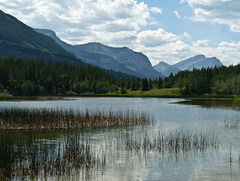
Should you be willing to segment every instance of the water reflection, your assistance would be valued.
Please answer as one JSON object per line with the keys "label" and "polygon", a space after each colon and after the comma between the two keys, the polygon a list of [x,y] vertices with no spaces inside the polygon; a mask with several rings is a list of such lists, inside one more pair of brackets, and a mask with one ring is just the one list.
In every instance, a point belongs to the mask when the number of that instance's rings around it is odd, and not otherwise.
{"label": "water reflection", "polygon": [[240,110],[240,100],[232,99],[190,99],[192,100],[188,100],[176,102],[174,103],[176,104],[191,105],[195,105],[208,108],[220,108],[231,109]]}
{"label": "water reflection", "polygon": [[[115,129],[114,132],[106,132],[101,134],[102,139],[98,140],[91,131],[69,131],[47,132],[19,131],[3,131],[0,135],[0,145],[1,177],[5,177],[11,180],[31,179],[34,180],[48,178],[61,179],[66,177],[70,180],[74,180],[78,179],[85,180],[90,179],[90,180],[102,177],[106,179],[111,171],[117,174],[116,172],[121,175],[121,171],[132,170],[132,177],[136,177],[135,173],[139,174],[139,169],[148,170],[151,172],[161,167],[165,169],[165,165],[177,166],[182,164],[182,162],[191,162],[194,157],[201,157],[204,159],[207,154],[217,149],[219,145],[219,141],[217,136],[198,132],[196,133],[183,130],[179,130],[167,133],[159,131],[155,132],[145,126],[134,127]],[[149,166],[154,166],[154,169],[149,170]],[[118,167],[117,171],[111,170]],[[148,173],[146,178],[150,176]]]}
{"label": "water reflection", "polygon": [[[80,98],[75,100],[63,101],[12,102],[1,102],[0,107],[46,108],[77,109],[83,110],[88,109],[94,110],[99,109],[106,111],[113,110],[119,110],[134,109],[140,111],[147,111],[154,114],[156,121],[155,125],[135,126],[116,128],[118,127],[110,128],[87,129],[80,131],[0,131],[0,180],[11,179],[17,178],[22,179],[22,173],[29,173],[21,168],[28,168],[32,164],[33,179],[62,180],[237,180],[240,176],[239,162],[240,144],[240,139],[239,128],[229,129],[224,126],[224,121],[240,118],[240,114],[239,110],[235,108],[237,103],[227,103],[231,100],[222,101],[212,100],[203,100],[212,106],[197,105],[195,101],[192,105],[188,100],[179,99],[104,98]],[[219,146],[215,146],[201,147],[196,145],[207,142],[204,138],[209,138],[209,135],[218,135],[220,142]],[[79,164],[80,160],[86,158],[80,154],[88,155],[83,151],[90,150],[88,158],[93,161],[94,165],[89,163],[89,167],[85,164]],[[179,101],[187,101],[187,104],[171,104]],[[191,149],[188,145],[186,139],[191,139]],[[77,165],[72,158],[76,157],[78,161]],[[32,178],[29,176],[24,176],[25,180]],[[232,162],[228,161],[231,155]],[[194,138],[202,138],[198,139],[194,142]],[[66,168],[60,165],[68,165]],[[58,164],[55,163],[57,158]],[[231,104],[233,108],[229,107]]]}
{"label": "water reflection", "polygon": [[1,176],[11,180],[34,180],[47,178],[51,177],[55,179],[67,177],[70,181],[79,178],[85,180],[90,177],[94,172],[98,172],[98,170],[103,170],[102,168],[105,164],[105,155],[95,148],[89,140],[89,138],[82,135],[83,134],[68,132],[43,132],[13,131],[3,131],[0,135],[0,160]]}

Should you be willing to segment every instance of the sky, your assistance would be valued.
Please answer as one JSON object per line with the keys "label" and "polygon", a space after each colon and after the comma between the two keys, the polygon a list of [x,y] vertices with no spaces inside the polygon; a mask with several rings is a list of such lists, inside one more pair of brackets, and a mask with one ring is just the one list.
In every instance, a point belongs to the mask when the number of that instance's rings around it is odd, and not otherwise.
{"label": "sky", "polygon": [[217,57],[226,66],[239,64],[240,60],[240,0],[0,0],[0,9],[5,12],[14,16],[26,24],[34,28],[49,29],[55,31],[57,36],[68,43],[75,45],[91,42],[99,42],[108,46],[121,47],[126,46],[137,52],[141,52],[148,56],[150,62],[154,65],[162,61],[172,64],[198,54],[203,54],[207,57]]}

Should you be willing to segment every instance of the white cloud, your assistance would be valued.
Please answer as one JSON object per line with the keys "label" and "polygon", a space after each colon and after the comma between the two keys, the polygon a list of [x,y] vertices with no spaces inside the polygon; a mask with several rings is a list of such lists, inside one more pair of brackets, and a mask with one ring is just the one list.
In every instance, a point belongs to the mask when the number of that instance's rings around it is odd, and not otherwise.
{"label": "white cloud", "polygon": [[[128,34],[132,36],[132,32],[136,32],[140,30],[142,26],[146,26],[148,23],[148,19],[150,16],[148,5],[143,2],[139,3],[134,0],[80,0],[59,1],[55,0],[50,1],[48,0],[26,0],[22,1],[18,0],[0,0],[0,9],[15,16],[25,23],[32,27],[52,29],[63,39],[70,43],[76,44],[77,43],[86,43],[85,40],[94,41],[99,41],[103,43],[111,41],[110,39],[120,35],[119,31],[125,36]],[[78,29],[79,33],[74,30],[75,39],[68,36],[65,32],[73,29]]]}
{"label": "white cloud", "polygon": [[[207,56],[215,56],[227,65],[239,63],[240,51],[240,42],[222,42],[216,45],[208,40],[201,40],[193,42],[190,34],[185,32],[181,35],[174,34],[162,28],[154,30],[147,30],[147,25],[151,25],[157,27],[164,27],[161,23],[156,21],[151,15],[157,13],[162,13],[162,8],[154,7],[149,8],[147,4],[143,2],[139,3],[135,0],[71,0],[67,1],[47,0],[0,0],[0,9],[16,17],[28,25],[33,27],[50,29],[54,30],[61,39],[73,44],[78,44],[90,42],[99,42],[111,46],[127,46],[133,50],[142,52],[148,56],[153,65],[162,60],[172,64],[191,56],[198,54],[204,54]],[[182,3],[188,3],[194,10],[195,15],[193,20],[198,21],[226,24],[230,26],[233,31],[240,31],[240,1],[234,0],[178,0]],[[175,15],[180,17],[179,13],[175,10]]]}
{"label": "white cloud", "polygon": [[192,43],[193,47],[206,47],[210,44],[210,40],[199,40],[197,41]]}
{"label": "white cloud", "polygon": [[[182,35],[178,36],[160,29],[153,32],[146,31],[139,33],[138,38],[135,44],[131,45],[134,50],[140,51],[147,55],[151,61],[154,66],[156,64],[160,61],[164,61],[170,64],[173,64],[192,56],[199,54],[203,54],[209,57],[217,57],[225,65],[236,64],[240,63],[240,42],[222,42],[216,45],[209,40],[200,40],[193,42],[187,43],[183,41],[187,39],[185,38],[191,39],[191,36],[186,32]],[[160,42],[155,44],[152,42]],[[155,39],[156,36],[160,39]],[[165,40],[162,38],[165,37]]]}
{"label": "white cloud", "polygon": [[240,32],[240,20],[239,22],[240,16],[240,1],[238,0],[185,0],[180,2],[186,2],[193,8],[194,12],[194,17],[192,18],[194,21],[207,22],[222,24],[228,25],[229,26],[231,31],[236,32]]}
{"label": "white cloud", "polygon": [[182,41],[180,40],[176,40],[178,41],[171,42],[161,45],[153,47],[138,47],[139,52],[140,50],[148,56],[152,63],[154,65],[158,63],[160,62],[158,61],[164,61],[170,64],[173,64],[190,56],[194,54],[189,54],[190,52],[190,46]]}
{"label": "white cloud", "polygon": [[139,33],[138,32],[137,39],[136,43],[144,45],[146,47],[152,47],[162,45],[171,42],[173,42],[179,39],[179,37],[172,33],[166,32],[164,29],[160,28],[157,30],[151,30],[143,31]]}
{"label": "white cloud", "polygon": [[235,48],[239,50],[240,50],[240,42],[237,43],[233,42],[222,42],[218,44],[220,45],[218,46],[223,47],[231,48]]}
{"label": "white cloud", "polygon": [[190,41],[192,37],[186,32],[184,32],[182,36],[181,35],[182,40]]}
{"label": "white cloud", "polygon": [[217,57],[223,64],[228,66],[232,64],[235,65],[240,63],[240,52],[239,48],[240,42],[236,43],[235,42],[233,47],[229,47],[229,45],[223,46],[217,45],[216,47],[210,46],[202,46],[201,44],[195,43],[192,45],[187,44],[179,40],[178,41],[163,45],[158,47],[146,48],[146,47],[141,50],[143,52],[152,60],[152,64],[154,65],[158,63],[160,62],[158,61],[164,61],[170,64],[173,64],[190,57],[199,54],[203,54],[207,56],[205,57]]}
{"label": "white cloud", "polygon": [[222,42],[215,46],[211,46],[209,45],[210,41],[208,40],[204,40],[200,41],[194,42],[191,48],[191,52],[195,53],[196,54],[204,54],[209,57],[215,57],[219,58],[224,65],[228,65],[232,64],[236,65],[236,64],[240,63],[240,58],[239,60],[240,54],[240,42]]}
{"label": "white cloud", "polygon": [[156,7],[151,7],[150,10],[152,13],[157,14],[162,14],[162,8]]}
{"label": "white cloud", "polygon": [[178,11],[174,11],[174,13],[179,20],[181,17]]}

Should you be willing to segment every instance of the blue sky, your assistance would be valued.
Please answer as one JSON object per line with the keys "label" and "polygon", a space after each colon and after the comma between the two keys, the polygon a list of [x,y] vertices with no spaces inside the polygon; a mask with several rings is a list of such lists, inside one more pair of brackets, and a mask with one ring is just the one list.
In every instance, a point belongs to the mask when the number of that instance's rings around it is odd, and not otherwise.
{"label": "blue sky", "polygon": [[[214,24],[210,22],[195,22],[191,19],[194,15],[194,10],[187,3],[183,3],[179,0],[173,0],[169,1],[163,0],[148,0],[148,5],[155,7],[162,7],[162,14],[151,14],[162,25],[153,27],[145,27],[146,29],[150,28],[151,29],[156,29],[157,27],[161,27],[168,31],[172,32],[175,34],[182,34],[187,31],[192,36],[192,40],[195,41],[202,39],[208,39],[216,43],[219,43],[223,41],[230,41],[232,40],[239,41],[240,39],[239,33],[235,33],[230,31],[229,27],[226,25],[220,25],[216,23]],[[176,12],[180,15],[177,19],[175,12]],[[145,2],[140,0],[137,2]],[[239,9],[240,11],[240,6]]]}
{"label": "blue sky", "polygon": [[137,0],[70,0],[66,1],[62,0],[0,0],[0,9],[14,16],[31,27],[49,29],[55,31],[60,38],[65,41],[72,44],[81,44],[91,42],[99,42],[109,46],[114,46],[119,47],[126,46],[136,51],[145,53],[153,65],[157,64],[160,60],[172,64],[189,57],[199,54],[203,54],[209,57],[215,56],[221,60],[225,65],[238,64],[240,60],[240,0]]}

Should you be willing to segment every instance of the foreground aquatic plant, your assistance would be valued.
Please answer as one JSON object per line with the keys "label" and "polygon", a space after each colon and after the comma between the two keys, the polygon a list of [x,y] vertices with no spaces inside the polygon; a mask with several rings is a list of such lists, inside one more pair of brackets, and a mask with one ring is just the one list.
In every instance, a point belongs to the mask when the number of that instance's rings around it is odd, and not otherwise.
{"label": "foreground aquatic plant", "polygon": [[39,109],[33,108],[29,109],[25,108],[4,108],[0,110],[0,129],[70,129],[93,128],[101,127],[118,126],[126,126],[142,124],[148,124],[153,123],[153,119],[147,113],[143,112],[137,112],[133,110],[119,111],[110,111],[106,112],[102,111],[91,111],[87,110],[83,111],[79,111],[70,109],[69,110],[57,109]]}
{"label": "foreground aquatic plant", "polygon": [[[171,132],[164,132],[159,130],[154,132],[152,131],[138,131],[134,130],[129,132],[121,133],[118,136],[117,141],[117,145],[121,145],[127,150],[140,152],[142,151],[147,152],[152,151],[156,151],[160,153],[174,153],[185,152],[194,150],[195,151],[204,151],[209,148],[213,149],[217,149],[220,143],[219,137],[213,133],[196,132],[179,129]],[[122,147],[117,147],[120,148]]]}
{"label": "foreground aquatic plant", "polygon": [[[70,180],[77,180],[81,179],[85,180],[89,175],[94,174],[91,172],[98,172],[98,170],[102,170],[105,165],[105,154],[98,149],[93,145],[89,139],[85,138],[84,140],[78,135],[72,136],[64,135],[63,140],[59,140],[59,143],[48,143],[47,141],[42,143],[36,143],[32,142],[28,143],[23,143],[22,145],[14,144],[7,144],[1,145],[0,151],[1,155],[8,154],[8,158],[2,158],[1,157],[0,161],[4,161],[6,159],[8,165],[5,165],[5,170],[0,170],[0,176],[10,180],[35,180],[52,177],[57,179],[66,177]],[[8,173],[5,172],[7,169]]]}
{"label": "foreground aquatic plant", "polygon": [[[152,158],[157,161],[163,161],[163,159],[169,157],[177,159],[184,154],[184,160],[193,153],[199,152],[202,154],[209,150],[217,149],[220,143],[218,136],[212,133],[190,131],[179,129],[172,131],[151,130],[151,126],[136,126],[132,127],[127,127],[118,129],[114,128],[101,137],[96,137],[92,134],[95,130],[91,133],[82,131],[68,131],[64,130],[58,131],[50,131],[56,133],[61,132],[58,137],[54,137],[46,139],[44,135],[41,137],[32,135],[35,131],[26,131],[4,130],[5,134],[0,133],[0,165],[1,177],[5,177],[11,180],[37,180],[53,178],[52,180],[77,180],[91,180],[91,178],[104,174],[106,168],[111,167],[111,164],[119,164],[119,162],[125,165],[129,165],[143,162],[147,163],[146,155],[151,154]],[[20,138],[25,134],[27,135],[24,141]],[[14,137],[12,132],[16,132]],[[24,132],[24,134],[19,134],[19,132]],[[39,134],[44,131],[39,131]]]}

